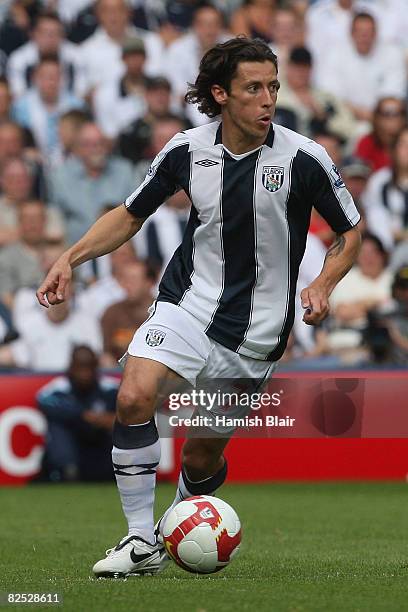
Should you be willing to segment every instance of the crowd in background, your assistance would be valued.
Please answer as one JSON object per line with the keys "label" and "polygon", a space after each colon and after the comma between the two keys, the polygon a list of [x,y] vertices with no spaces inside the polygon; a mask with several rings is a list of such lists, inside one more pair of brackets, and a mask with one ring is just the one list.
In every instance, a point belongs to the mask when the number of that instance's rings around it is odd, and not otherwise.
{"label": "crowd in background", "polygon": [[[194,81],[204,51],[238,33],[266,40],[278,56],[280,85],[275,122],[313,138],[327,149],[362,214],[363,245],[355,267],[331,294],[331,316],[317,329],[303,325],[299,298],[294,329],[283,361],[293,367],[404,366],[408,363],[408,138],[407,115],[408,46],[408,4],[403,0],[215,0],[211,3],[188,0],[4,0],[0,4],[0,368],[65,371],[68,367],[74,345],[90,346],[104,367],[115,367],[154,298],[160,274],[180,242],[188,219],[190,202],[184,192],[177,193],[144,224],[140,234],[113,253],[78,267],[71,296],[62,304],[46,310],[37,304],[34,291],[63,250],[81,237],[98,217],[118,205],[142,182],[152,160],[174,133],[209,121],[194,108],[183,103],[188,82]],[[317,277],[334,234],[324,220],[313,212],[304,261],[299,274],[299,290]]]}

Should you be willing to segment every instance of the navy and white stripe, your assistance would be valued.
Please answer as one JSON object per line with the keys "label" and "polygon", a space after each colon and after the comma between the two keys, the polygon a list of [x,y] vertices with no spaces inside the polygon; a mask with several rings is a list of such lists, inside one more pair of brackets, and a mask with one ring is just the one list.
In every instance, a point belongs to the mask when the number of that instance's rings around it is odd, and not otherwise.
{"label": "navy and white stripe", "polygon": [[173,303],[188,311],[201,323],[208,336],[225,346],[241,354],[258,359],[275,361],[283,354],[293,322],[295,293],[299,266],[304,253],[312,206],[324,217],[336,233],[343,233],[358,223],[359,214],[332,161],[320,145],[281,126],[272,126],[264,145],[244,155],[234,155],[221,144],[221,123],[214,122],[179,134],[170,141],[154,161],[151,169],[143,184],[126,201],[127,209],[137,217],[143,218],[154,212],[163,200],[180,188],[184,189],[192,201],[190,217],[182,243],[176,251],[166,270],[159,288],[158,300]]}
{"label": "navy and white stripe", "polygon": [[122,476],[136,476],[152,474],[156,474],[157,468],[159,461],[155,462],[142,464],[118,464],[113,461],[114,474]]}

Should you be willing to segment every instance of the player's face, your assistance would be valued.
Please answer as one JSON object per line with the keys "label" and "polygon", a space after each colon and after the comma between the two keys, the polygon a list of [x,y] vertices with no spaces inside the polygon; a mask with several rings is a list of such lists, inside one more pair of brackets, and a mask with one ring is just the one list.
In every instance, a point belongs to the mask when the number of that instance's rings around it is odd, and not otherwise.
{"label": "player's face", "polygon": [[225,96],[218,100],[222,107],[222,114],[223,122],[232,129],[239,130],[247,140],[262,143],[265,139],[270,128],[271,122],[274,115],[279,86],[276,69],[273,63],[269,61],[262,62],[241,62],[238,66],[236,76],[232,79],[229,94],[224,92]]}

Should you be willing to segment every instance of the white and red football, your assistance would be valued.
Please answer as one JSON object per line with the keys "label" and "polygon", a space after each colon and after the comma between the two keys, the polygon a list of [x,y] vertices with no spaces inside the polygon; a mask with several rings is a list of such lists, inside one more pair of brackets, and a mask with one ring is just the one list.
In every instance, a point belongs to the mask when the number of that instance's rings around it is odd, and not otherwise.
{"label": "white and red football", "polygon": [[210,496],[203,495],[191,497],[177,504],[168,515],[163,526],[163,535],[166,549],[171,558],[181,567],[187,571],[204,574],[217,572],[228,565],[238,552],[241,540],[241,527],[239,519],[233,508],[223,500]]}

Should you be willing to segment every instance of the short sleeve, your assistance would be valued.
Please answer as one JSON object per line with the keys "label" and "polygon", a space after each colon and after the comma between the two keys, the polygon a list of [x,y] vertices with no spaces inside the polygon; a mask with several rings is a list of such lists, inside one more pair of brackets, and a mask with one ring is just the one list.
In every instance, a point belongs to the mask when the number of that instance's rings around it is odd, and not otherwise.
{"label": "short sleeve", "polygon": [[156,157],[153,161],[144,180],[138,188],[126,199],[124,203],[128,211],[138,218],[145,218],[151,215],[161,204],[178,190],[186,185],[186,175],[189,176],[189,144],[184,134],[180,133],[173,138],[169,142]]}
{"label": "short sleeve", "polygon": [[347,189],[337,168],[323,147],[311,141],[305,147],[299,150],[294,161],[297,166],[303,187],[303,195],[325,220],[336,233],[342,233],[354,227],[360,220],[360,215],[350,194]]}

